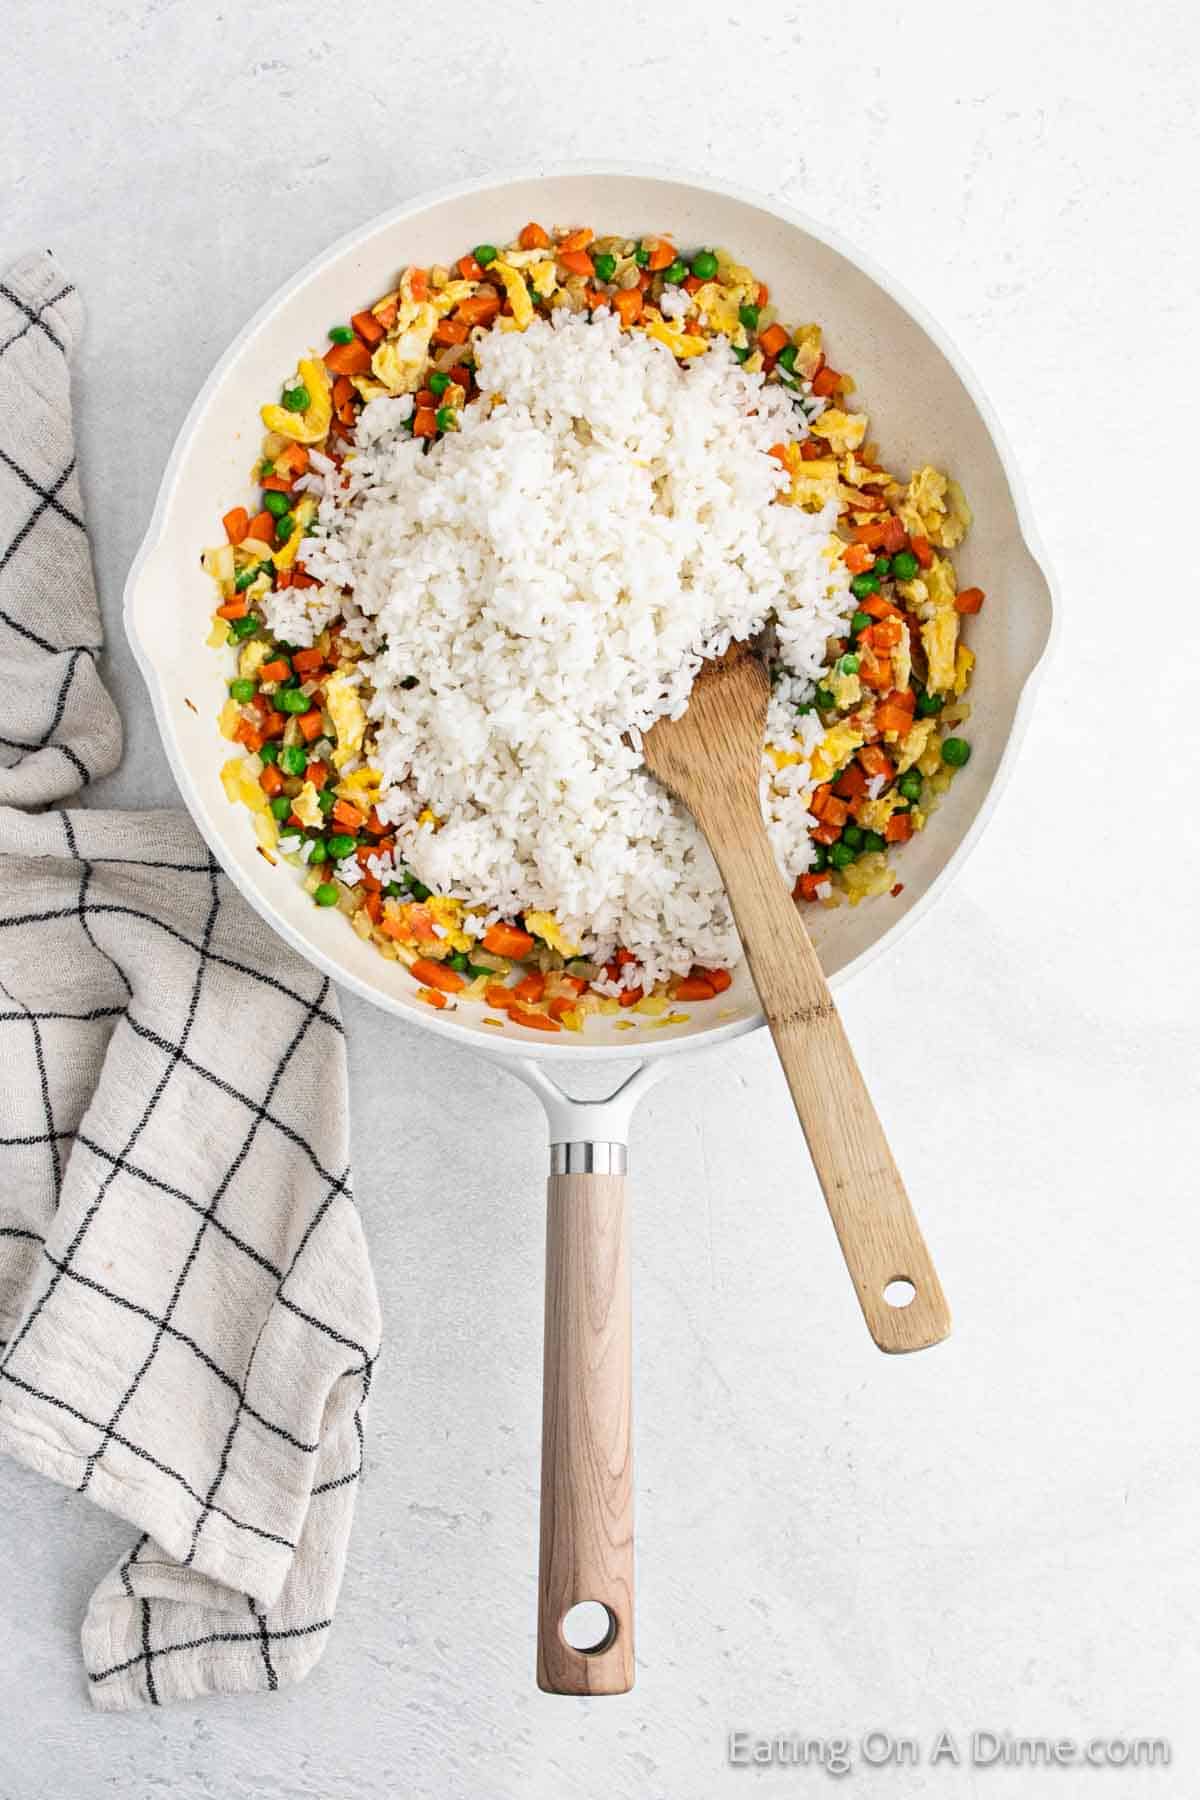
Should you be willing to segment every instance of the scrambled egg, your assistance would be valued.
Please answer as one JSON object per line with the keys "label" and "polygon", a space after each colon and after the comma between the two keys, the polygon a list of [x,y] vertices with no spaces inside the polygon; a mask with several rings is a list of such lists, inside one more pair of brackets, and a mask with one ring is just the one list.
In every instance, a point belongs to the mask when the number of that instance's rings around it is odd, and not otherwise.
{"label": "scrambled egg", "polygon": [[792,334],[792,340],[797,350],[794,369],[803,379],[811,381],[819,370],[822,352],[822,330],[815,322],[799,326]]}
{"label": "scrambled egg", "polygon": [[325,688],[325,705],[335,728],[337,743],[333,757],[335,767],[339,769],[356,754],[361,747],[366,725],[366,715],[355,687],[351,686],[346,675],[340,669],[327,682]]}
{"label": "scrambled egg", "polygon": [[417,391],[421,384],[433,332],[438,322],[438,310],[429,301],[404,300],[398,308],[394,335],[379,345],[372,355],[371,364],[373,376],[393,395]]}
{"label": "scrambled egg", "polygon": [[255,678],[262,664],[271,659],[274,653],[271,645],[266,639],[254,638],[247,642],[241,649],[238,660],[238,673],[240,678]]}
{"label": "scrambled egg", "polygon": [[969,684],[976,659],[974,653],[960,641],[956,647],[955,660],[955,669],[953,681],[953,690],[956,697],[961,697],[965,692]]}
{"label": "scrambled egg", "polygon": [[925,536],[933,546],[952,548],[961,542],[972,521],[972,515],[960,485],[932,466],[927,465],[912,474],[898,515],[911,535]]}
{"label": "scrambled egg", "polygon": [[818,785],[829,780],[833,774],[843,768],[853,754],[865,741],[865,733],[845,720],[831,727],[814,753],[811,766],[814,782]]}
{"label": "scrambled egg", "polygon": [[311,780],[306,780],[293,801],[293,811],[305,826],[311,829],[318,829],[322,826],[324,817],[319,804],[317,789]]}
{"label": "scrambled egg", "polygon": [[524,915],[526,929],[544,941],[554,950],[566,958],[571,958],[579,955],[579,946],[571,943],[565,936],[560,925],[551,913],[536,911],[527,911]]}
{"label": "scrambled egg", "polygon": [[354,804],[369,809],[377,803],[381,794],[383,777],[381,772],[368,764],[341,779],[337,787],[338,795]]}
{"label": "scrambled egg", "polygon": [[938,608],[928,620],[921,625],[920,633],[928,663],[928,688],[943,693],[954,686],[959,616],[952,606]]}
{"label": "scrambled egg", "polygon": [[234,757],[225,762],[220,771],[220,778],[227,797],[231,803],[243,803],[254,816],[254,829],[259,844],[265,849],[272,849],[278,840],[277,826],[266,795],[257,778],[246,771],[246,758]]}
{"label": "scrambled egg", "polygon": [[461,921],[465,910],[463,902],[449,897],[431,895],[426,904],[435,923],[443,927],[446,935],[439,940],[454,952],[470,953],[475,943],[461,928]]}
{"label": "scrambled egg", "polygon": [[261,417],[268,430],[302,444],[320,443],[328,433],[332,419],[331,383],[323,361],[314,357],[299,361],[298,378],[309,394],[309,405],[303,413],[292,412],[277,404],[261,407]]}
{"label": "scrambled egg", "polygon": [[665,345],[676,357],[685,358],[701,354],[708,349],[708,340],[703,337],[685,332],[681,328],[662,319],[651,318],[645,327],[646,335]]}
{"label": "scrambled egg", "polygon": [[[936,717],[929,718],[915,720],[902,741],[896,763],[897,774],[901,774],[919,762],[924,755],[937,726]],[[940,746],[937,752],[940,759]]]}
{"label": "scrambled egg", "polygon": [[299,546],[318,510],[318,504],[314,496],[308,494],[301,499],[294,511],[295,527],[287,542],[276,550],[273,557],[275,569],[289,569],[295,561]]}
{"label": "scrambled egg", "polygon": [[853,906],[864,900],[889,891],[894,882],[894,875],[883,852],[871,852],[859,857],[845,868],[842,873],[849,904]]}
{"label": "scrambled egg", "polygon": [[836,454],[844,454],[858,449],[865,439],[868,423],[867,414],[848,414],[837,407],[826,410],[810,424],[811,434],[824,438]]}
{"label": "scrambled egg", "polygon": [[533,303],[521,272],[498,258],[490,266],[489,272],[496,273],[503,285],[507,299],[512,309],[511,321],[502,317],[498,322],[503,329],[524,331],[532,320],[534,315]]}
{"label": "scrambled egg", "polygon": [[857,805],[856,820],[862,829],[875,831],[881,835],[885,833],[888,821],[897,808],[906,804],[897,789],[893,789],[873,800],[863,800]]}

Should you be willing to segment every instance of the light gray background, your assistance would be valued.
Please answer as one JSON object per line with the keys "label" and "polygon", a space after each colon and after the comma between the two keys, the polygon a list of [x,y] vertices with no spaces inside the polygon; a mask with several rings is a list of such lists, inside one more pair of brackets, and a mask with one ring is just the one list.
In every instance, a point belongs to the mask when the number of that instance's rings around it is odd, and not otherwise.
{"label": "light gray background", "polygon": [[1197,1041],[1196,544],[1196,30],[1187,4],[779,4],[362,6],[305,0],[220,8],[194,0],[11,1],[3,8],[0,259],[49,244],[82,290],[89,319],[77,386],[83,472],[127,756],[95,799],[134,807],[175,800],[118,618],[121,589],[179,421],[217,355],[276,284],[350,226],[426,188],[516,162],[629,156],[734,178],[823,217],[897,275],[946,324],[992,395],[1018,453],[1066,603],[1063,640],[1016,774],[985,841],[939,910],[844,994],[845,1015],[937,1256],[958,1324],[949,1344],[914,1360],[880,1358],[862,1328],[768,1042],[749,1042],[656,1090],[635,1129],[640,1675],[632,1697],[583,1704],[540,1696],[532,1682],[544,1134],[534,1101],[509,1078],[348,999],[357,1177],[389,1328],[341,1616],[323,1665],[298,1691],[125,1718],[92,1716],[82,1693],[76,1635],[89,1588],[128,1542],[128,1529],[20,1469],[0,1466],[0,1793],[7,1800],[71,1797],[639,1797],[823,1791],[828,1776],[728,1769],[727,1729],[892,1732],[1166,1733],[1176,1758],[1167,1774],[858,1771],[848,1785],[879,1794],[1184,1796],[1200,1791],[1200,1584],[1195,1061]]}

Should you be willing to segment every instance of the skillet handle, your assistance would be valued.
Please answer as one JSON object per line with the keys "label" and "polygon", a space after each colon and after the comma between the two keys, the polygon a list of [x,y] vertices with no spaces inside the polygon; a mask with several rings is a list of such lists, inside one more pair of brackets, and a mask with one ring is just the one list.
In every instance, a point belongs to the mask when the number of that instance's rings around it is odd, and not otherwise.
{"label": "skillet handle", "polygon": [[[632,1347],[629,1224],[623,1144],[553,1144],[547,1218],[537,1677],[539,1689],[554,1694],[593,1695],[627,1693],[634,1684],[634,1567],[631,1396]],[[590,1634],[592,1649],[573,1648],[562,1630],[567,1613],[584,1602],[600,1603],[608,1615]]]}

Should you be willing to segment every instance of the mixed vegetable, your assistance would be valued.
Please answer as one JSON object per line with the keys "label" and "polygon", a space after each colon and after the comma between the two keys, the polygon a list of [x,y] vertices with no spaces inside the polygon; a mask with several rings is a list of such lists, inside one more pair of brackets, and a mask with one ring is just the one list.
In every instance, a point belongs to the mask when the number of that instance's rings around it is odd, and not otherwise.
{"label": "mixed vegetable", "polygon": [[838,541],[855,608],[843,635],[830,640],[822,678],[797,716],[815,715],[793,741],[766,745],[766,772],[810,761],[813,862],[796,884],[795,899],[830,906],[902,889],[887,858],[916,832],[970,756],[965,698],[975,658],[960,636],[961,621],[985,603],[980,588],[959,589],[951,557],[971,522],[958,484],[928,465],[900,484],[881,464],[863,414],[845,410],[854,382],[827,362],[817,325],[789,329],[776,318],[766,286],[721,249],[701,248],[685,259],[668,238],[597,237],[587,228],[552,233],[531,222],[507,248],[479,243],[451,268],[405,269],[395,290],[329,331],[329,348],[305,359],[262,415],[267,432],[253,473],[259,510],[236,506],[223,519],[227,541],[203,558],[221,593],[208,643],[235,657],[219,727],[238,750],[221,769],[227,794],[253,812],[261,855],[296,864],[315,905],[342,910],[357,933],[409,968],[424,1002],[440,1009],[467,998],[532,1031],[581,1030],[590,1013],[626,1013],[623,1025],[684,1023],[676,1004],[714,999],[730,987],[729,970],[697,967],[648,991],[624,970],[633,957],[619,947],[604,965],[580,957],[548,913],[479,925],[487,910],[430,890],[396,859],[396,843],[378,809],[383,792],[356,665],[363,653],[344,618],[334,618],[309,646],[293,645],[271,633],[263,606],[268,594],[316,586],[299,553],[316,520],[321,477],[340,478],[363,406],[376,398],[412,395],[405,426],[428,447],[453,429],[475,394],[473,346],[488,329],[517,330],[559,308],[615,311],[625,329],[645,331],[684,362],[723,337],[740,363],[795,393],[798,436],[772,450],[790,479],[779,499],[814,511],[836,500]]}

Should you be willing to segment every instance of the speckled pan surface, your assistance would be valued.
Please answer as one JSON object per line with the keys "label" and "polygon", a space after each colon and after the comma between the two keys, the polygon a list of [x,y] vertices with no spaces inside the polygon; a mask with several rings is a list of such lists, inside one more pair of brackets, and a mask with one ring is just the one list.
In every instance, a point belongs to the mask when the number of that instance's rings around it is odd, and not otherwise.
{"label": "speckled pan surface", "polygon": [[323,344],[329,321],[348,316],[383,291],[403,264],[451,260],[476,241],[506,241],[531,217],[550,223],[591,222],[599,231],[670,233],[682,244],[726,245],[768,282],[783,318],[819,320],[834,364],[851,371],[887,464],[901,474],[926,459],[951,470],[966,490],[976,520],[955,560],[962,583],[984,586],[990,601],[969,626],[978,661],[972,688],[972,760],[927,828],[896,860],[905,892],[850,908],[805,911],[827,974],[839,980],[858,970],[942,892],[987,820],[1023,728],[1054,623],[1051,584],[1018,479],[988,406],[956,352],[919,306],[822,226],[742,191],[688,178],[608,165],[550,175],[495,179],[421,198],[364,226],[321,255],[266,303],[215,367],[181,429],[163,479],[150,528],[127,582],[126,629],[150,691],[167,755],[186,803],[221,863],[257,910],[301,952],[361,995],[424,1026],[487,1050],[551,1058],[655,1056],[719,1042],[762,1023],[744,965],[725,996],[693,1007],[689,1025],[621,1031],[606,1017],[550,1040],[514,1025],[486,1027],[478,1006],[438,1014],[417,1000],[411,976],[358,939],[339,913],[315,908],[286,865],[271,866],[258,854],[246,812],[226,801],[218,773],[228,751],[214,724],[228,677],[222,659],[205,648],[213,589],[199,562],[233,496],[243,491],[262,431],[257,409],[308,346]]}

